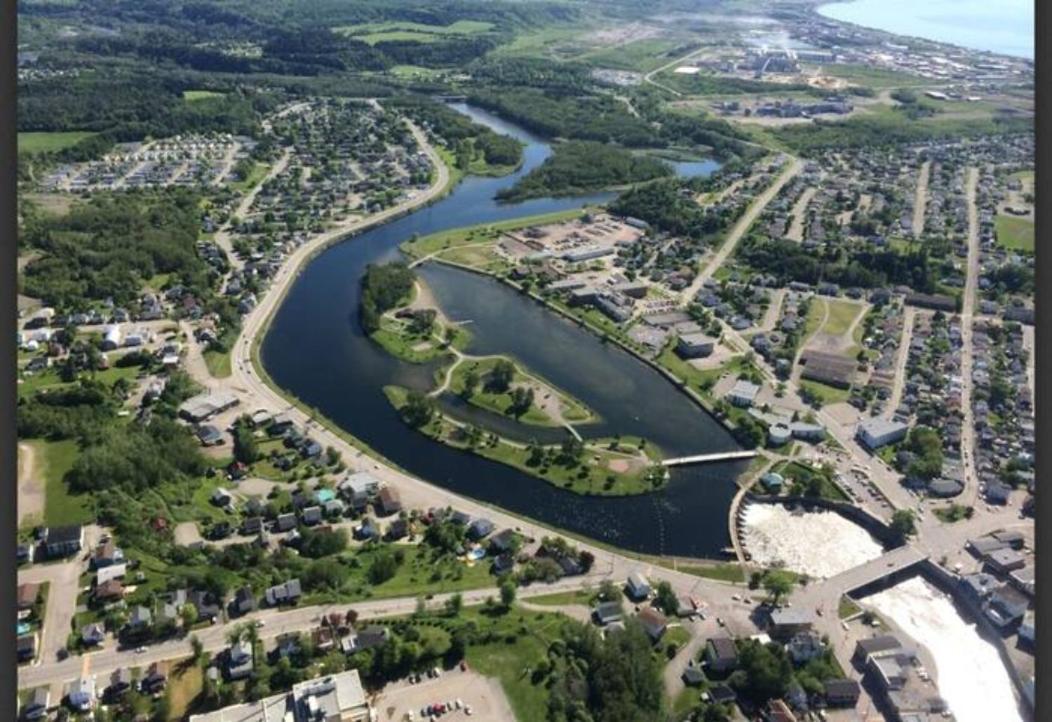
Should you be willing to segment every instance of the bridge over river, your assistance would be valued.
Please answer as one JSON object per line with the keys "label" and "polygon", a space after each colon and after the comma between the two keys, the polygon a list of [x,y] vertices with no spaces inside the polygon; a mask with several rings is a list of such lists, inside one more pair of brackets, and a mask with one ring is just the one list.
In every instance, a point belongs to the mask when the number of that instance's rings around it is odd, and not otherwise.
{"label": "bridge over river", "polygon": [[666,459],[661,462],[665,467],[675,466],[692,465],[713,462],[745,459],[752,458],[758,455],[758,452],[754,450],[741,450],[739,451],[710,453]]}

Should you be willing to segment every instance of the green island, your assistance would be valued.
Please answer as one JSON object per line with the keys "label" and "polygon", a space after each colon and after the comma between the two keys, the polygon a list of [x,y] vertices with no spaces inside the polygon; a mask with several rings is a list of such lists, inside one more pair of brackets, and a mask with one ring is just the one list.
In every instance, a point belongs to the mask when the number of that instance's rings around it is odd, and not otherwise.
{"label": "green island", "polygon": [[653,447],[644,440],[631,437],[608,439],[591,439],[586,442],[570,435],[560,445],[544,445],[534,442],[526,444],[512,441],[474,425],[457,422],[438,410],[436,402],[430,396],[398,386],[384,386],[384,393],[406,423],[436,441],[510,466],[572,492],[584,495],[623,496],[650,492],[663,487],[667,482],[667,475]]}

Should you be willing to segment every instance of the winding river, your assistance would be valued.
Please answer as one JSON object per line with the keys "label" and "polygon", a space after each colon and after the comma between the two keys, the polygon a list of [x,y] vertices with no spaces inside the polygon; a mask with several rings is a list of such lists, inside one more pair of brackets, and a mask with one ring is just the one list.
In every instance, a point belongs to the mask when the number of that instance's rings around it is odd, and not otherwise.
{"label": "winding river", "polygon": [[[488,113],[461,105],[456,108],[478,121],[526,143],[524,164],[516,173],[500,178],[468,177],[440,202],[327,248],[305,267],[276,313],[261,348],[262,363],[274,381],[413,474],[460,493],[559,528],[636,552],[714,558],[728,543],[727,510],[745,461],[675,469],[665,489],[645,496],[621,498],[581,497],[495,462],[436,443],[404,425],[383,394],[383,385],[396,384],[424,389],[432,385],[433,366],[407,364],[388,355],[363,334],[356,320],[360,279],[367,265],[397,258],[397,246],[410,236],[608,201],[612,195],[535,199],[516,204],[498,204],[492,196],[541,163],[552,151],[542,140]],[[472,320],[472,354],[507,353],[589,405],[603,420],[578,429],[587,438],[617,433],[644,436],[671,456],[737,449],[730,434],[651,367],[494,280],[434,263],[418,268],[445,312],[456,320]],[[715,162],[673,164],[684,174],[712,173]],[[459,408],[454,415],[472,414],[473,409]]]}

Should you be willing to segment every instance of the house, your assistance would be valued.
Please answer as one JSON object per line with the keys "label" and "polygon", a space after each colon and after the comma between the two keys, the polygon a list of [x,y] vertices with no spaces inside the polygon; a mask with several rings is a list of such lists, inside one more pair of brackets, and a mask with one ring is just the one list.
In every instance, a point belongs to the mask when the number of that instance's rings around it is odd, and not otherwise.
{"label": "house", "polygon": [[250,587],[246,586],[237,590],[231,603],[231,608],[234,613],[241,615],[251,612],[255,609],[255,600]]}
{"label": "house", "polygon": [[16,642],[16,655],[19,662],[25,662],[34,659],[37,653],[37,644],[38,642],[36,633],[31,633],[18,636]]}
{"label": "house", "polygon": [[373,520],[366,518],[360,526],[354,528],[353,533],[354,538],[361,541],[372,539],[379,536],[379,532]]}
{"label": "house", "polygon": [[857,681],[849,679],[832,679],[824,682],[824,686],[823,695],[828,706],[835,707],[854,707],[857,703],[860,696],[861,687]]}
{"label": "house", "polygon": [[84,712],[88,711],[94,706],[95,700],[95,688],[94,677],[84,676],[80,676],[72,685],[68,694],[68,700],[69,704],[74,710]]}
{"label": "house", "polygon": [[254,667],[253,650],[251,644],[244,640],[240,640],[230,648],[227,653],[227,659],[226,672],[228,679],[232,681],[246,678],[252,674]]}
{"label": "house", "polygon": [[127,570],[127,563],[120,563],[104,567],[98,570],[96,574],[96,585],[100,585],[115,579],[122,579],[126,576]]}
{"label": "house", "polygon": [[103,643],[106,634],[104,625],[100,623],[91,623],[82,628],[80,636],[83,644],[87,646],[97,646]]}
{"label": "house", "polygon": [[211,502],[215,505],[221,508],[230,508],[233,503],[233,496],[229,491],[221,487],[220,487],[215,490],[211,496]]}
{"label": "house", "polygon": [[638,601],[646,599],[651,594],[651,588],[648,581],[643,575],[638,572],[633,572],[628,576],[627,585],[627,592],[630,598]]}
{"label": "house", "polygon": [[409,530],[409,526],[406,520],[398,518],[391,522],[387,529],[386,536],[389,540],[396,540],[404,538],[408,535]]}
{"label": "house", "polygon": [[321,506],[309,506],[301,510],[301,520],[305,525],[310,526],[316,525],[321,523],[323,519],[323,514]]}
{"label": "house", "polygon": [[40,585],[35,583],[25,583],[17,585],[16,594],[16,603],[18,611],[30,609],[36,604],[39,596]]}
{"label": "house", "polygon": [[298,579],[292,579],[282,584],[276,585],[267,589],[264,595],[266,602],[269,606],[278,606],[284,604],[294,604],[302,594],[300,582]]}
{"label": "house", "polygon": [[725,684],[712,685],[708,691],[709,701],[715,704],[731,704],[735,702],[737,698],[735,693],[732,688]]}
{"label": "house", "polygon": [[110,677],[110,683],[105,692],[106,697],[111,700],[121,696],[130,689],[133,681],[131,669],[124,667],[114,670]]}
{"label": "house", "polygon": [[128,620],[128,627],[133,630],[145,628],[151,625],[153,621],[153,616],[151,612],[147,607],[139,605],[134,608],[131,613]]}
{"label": "house", "polygon": [[1007,504],[1011,497],[1012,487],[998,481],[987,485],[984,497],[988,502],[1001,505]]}
{"label": "house", "polygon": [[1029,598],[1012,587],[1004,586],[994,591],[983,606],[984,615],[993,623],[995,627],[1003,632],[1017,627],[1022,621],[1029,607]]}
{"label": "house", "polygon": [[124,560],[124,552],[110,539],[98,545],[92,558],[92,563],[95,569],[99,569],[113,565],[122,563]]}
{"label": "house", "polygon": [[703,333],[698,332],[685,334],[678,337],[676,346],[676,350],[679,355],[684,358],[702,358],[711,355],[714,349],[715,344],[715,340]]}
{"label": "house", "polygon": [[789,639],[802,632],[810,631],[814,625],[815,617],[813,612],[797,608],[781,608],[773,610],[770,614],[770,623],[768,632],[773,639]]}
{"label": "house", "polygon": [[297,525],[297,520],[294,513],[285,513],[277,515],[275,524],[277,532],[285,532],[295,528]]}
{"label": "house", "polygon": [[50,689],[48,685],[35,688],[32,693],[22,706],[20,712],[23,719],[30,720],[37,720],[45,717],[50,703]]}
{"label": "house", "polygon": [[593,617],[598,625],[604,626],[613,622],[621,621],[623,612],[620,601],[606,601],[598,604],[593,611]]}
{"label": "house", "polygon": [[1036,636],[1035,613],[1028,610],[1018,628],[1018,639],[1020,644],[1032,649],[1036,643]]}
{"label": "house", "polygon": [[872,417],[859,423],[856,429],[856,437],[870,452],[889,444],[895,443],[906,438],[909,428],[906,423],[898,421],[885,419],[881,417]]}
{"label": "house", "polygon": [[667,627],[667,619],[663,614],[655,609],[650,608],[646,608],[637,613],[637,618],[652,641],[657,642],[664,633]]}
{"label": "house", "polygon": [[494,559],[492,567],[493,573],[499,576],[511,570],[514,566],[515,561],[513,555],[510,553],[506,552],[497,555]]}
{"label": "house", "polygon": [[493,522],[485,518],[477,518],[470,523],[465,534],[470,538],[476,540],[480,540],[492,533],[495,528]]}
{"label": "house", "polygon": [[217,601],[211,593],[205,590],[193,590],[187,596],[187,602],[193,605],[197,613],[198,621],[210,621],[219,617],[221,610]]}
{"label": "house", "polygon": [[196,430],[196,435],[200,442],[204,446],[217,446],[223,444],[223,436],[221,431],[216,427],[212,425],[202,425]]}
{"label": "house", "polygon": [[1010,548],[995,550],[984,557],[986,565],[996,572],[1002,574],[1007,574],[1012,571],[1025,567],[1026,563],[1026,559],[1023,554]]}
{"label": "house", "polygon": [[49,557],[62,557],[74,554],[83,547],[84,535],[83,528],[79,525],[66,526],[46,528],[44,532],[44,545]]}
{"label": "house", "polygon": [[367,472],[357,472],[348,475],[343,482],[338,485],[338,489],[345,495],[352,495],[361,493],[369,497],[375,496],[379,492],[380,486],[380,480]]}
{"label": "house", "polygon": [[371,625],[359,631],[357,635],[356,650],[362,650],[381,646],[386,643],[389,637],[389,631],[387,627],[378,625]]}
{"label": "house", "polygon": [[739,379],[728,393],[727,398],[730,403],[739,407],[750,407],[754,402],[760,390],[760,386],[744,379]]}
{"label": "house", "polygon": [[119,580],[112,579],[99,584],[95,587],[94,598],[98,603],[102,603],[123,598],[124,592],[123,586]]}
{"label": "house", "polygon": [[867,662],[870,656],[901,649],[903,644],[895,637],[891,635],[880,635],[869,638],[859,640],[856,645],[852,660],[856,665],[862,666]]}
{"label": "house", "polygon": [[819,634],[812,630],[800,632],[792,636],[786,646],[786,650],[793,662],[800,665],[819,657],[824,653],[825,647]]}
{"label": "house", "polygon": [[766,722],[797,722],[797,718],[787,703],[782,699],[770,699],[762,713],[762,719]]}
{"label": "house", "polygon": [[906,685],[909,675],[907,656],[893,652],[868,656],[867,669],[884,692],[901,689]]}
{"label": "house", "polygon": [[519,542],[518,535],[511,529],[505,529],[490,538],[488,543],[491,553],[503,553],[511,551],[517,547]]}
{"label": "house", "polygon": [[16,560],[18,564],[29,563],[33,561],[35,554],[35,545],[31,544],[19,544],[16,549]]}
{"label": "house", "polygon": [[241,534],[248,536],[258,534],[263,528],[263,519],[259,516],[252,516],[244,519],[241,526]]}
{"label": "house", "polygon": [[142,678],[140,684],[142,691],[148,694],[155,694],[163,691],[166,685],[169,671],[167,661],[159,661],[151,664]]}
{"label": "house", "polygon": [[736,668],[738,660],[736,645],[730,637],[714,637],[707,640],[704,650],[703,657],[709,669],[714,672],[721,673],[729,672]]}
{"label": "house", "polygon": [[240,402],[236,395],[228,392],[219,392],[209,393],[205,392],[187,400],[180,405],[178,412],[181,417],[192,423],[200,423],[238,405]]}
{"label": "house", "polygon": [[399,513],[402,509],[402,503],[399,495],[396,490],[388,486],[380,490],[377,497],[377,513],[381,515],[389,515]]}

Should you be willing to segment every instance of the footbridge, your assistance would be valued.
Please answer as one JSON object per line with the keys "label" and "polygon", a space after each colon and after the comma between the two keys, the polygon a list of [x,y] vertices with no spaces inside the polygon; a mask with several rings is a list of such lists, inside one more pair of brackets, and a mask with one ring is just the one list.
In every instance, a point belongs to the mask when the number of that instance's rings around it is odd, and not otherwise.
{"label": "footbridge", "polygon": [[666,467],[672,466],[693,465],[714,462],[753,458],[757,456],[758,452],[754,450],[742,450],[738,451],[703,454],[666,459],[661,462]]}
{"label": "footbridge", "polygon": [[848,594],[919,565],[929,558],[912,546],[903,546],[887,552],[872,560],[824,580],[818,581],[801,588],[793,599],[806,606],[816,605],[823,601],[832,601],[834,608],[837,600],[844,594]]}

